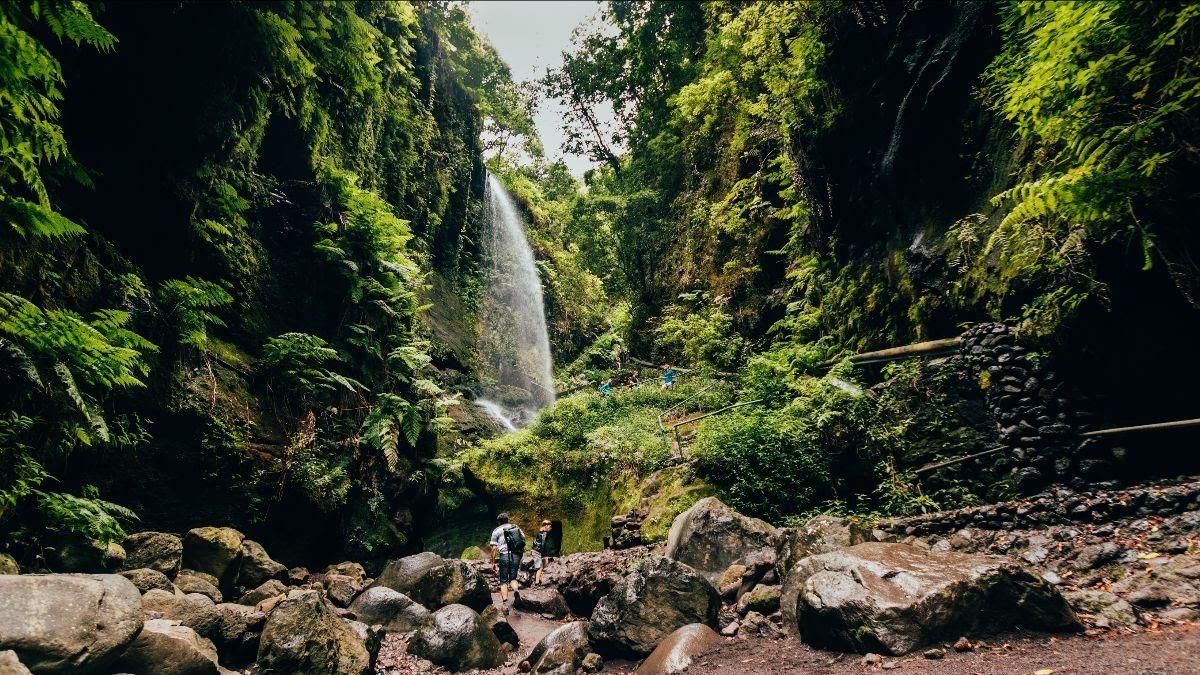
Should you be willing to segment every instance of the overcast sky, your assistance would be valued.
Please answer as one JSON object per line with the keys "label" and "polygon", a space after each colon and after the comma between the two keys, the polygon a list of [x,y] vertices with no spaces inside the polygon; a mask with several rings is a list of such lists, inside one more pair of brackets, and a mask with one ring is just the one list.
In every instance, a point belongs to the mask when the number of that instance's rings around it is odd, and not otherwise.
{"label": "overcast sky", "polygon": [[[515,79],[521,81],[541,78],[547,69],[561,65],[561,52],[570,48],[570,36],[574,28],[597,13],[600,4],[593,0],[547,2],[543,1],[475,0],[467,4],[474,26],[488,38],[511,68]],[[574,173],[579,174],[593,165],[587,158],[562,153],[561,109],[557,101],[542,99],[535,120],[548,156],[552,158],[561,156]]]}

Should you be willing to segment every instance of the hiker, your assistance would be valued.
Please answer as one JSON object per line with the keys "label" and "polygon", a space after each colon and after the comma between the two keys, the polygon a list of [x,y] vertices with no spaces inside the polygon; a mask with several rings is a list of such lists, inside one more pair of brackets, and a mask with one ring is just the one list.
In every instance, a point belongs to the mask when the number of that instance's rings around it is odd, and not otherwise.
{"label": "hiker", "polygon": [[614,342],[611,350],[614,366],[614,370],[619,371],[622,369],[622,363],[625,351],[622,339],[618,338]]}
{"label": "hiker", "polygon": [[639,371],[635,369],[631,373],[628,378],[626,384],[627,388],[631,391],[638,387],[641,383]]}
{"label": "hiker", "polygon": [[598,388],[598,392],[604,397],[611,396],[613,392],[612,381],[610,377],[604,381]]}
{"label": "hiker", "polygon": [[549,559],[549,555],[550,543],[549,538],[551,527],[551,520],[543,520],[538,532],[535,536],[532,548],[532,561],[534,572],[535,572],[532,585],[537,586],[541,584],[541,580],[544,568]]}
{"label": "hiker", "polygon": [[514,604],[517,596],[518,587],[517,574],[525,546],[524,534],[518,526],[509,523],[508,513],[500,513],[496,518],[497,526],[492,533],[490,539],[493,556],[493,570],[498,571],[503,614],[508,615],[510,608],[508,592],[511,586]]}
{"label": "hiker", "polygon": [[661,389],[667,389],[672,388],[675,382],[677,373],[668,363],[661,366],[663,371]]}

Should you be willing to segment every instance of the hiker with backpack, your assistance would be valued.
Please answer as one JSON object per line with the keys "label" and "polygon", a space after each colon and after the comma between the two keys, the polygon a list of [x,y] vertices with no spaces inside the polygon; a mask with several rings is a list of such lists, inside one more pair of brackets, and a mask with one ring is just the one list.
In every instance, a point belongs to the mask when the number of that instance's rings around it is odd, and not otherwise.
{"label": "hiker with backpack", "polygon": [[497,518],[497,526],[493,531],[490,538],[492,550],[493,570],[498,571],[503,614],[507,615],[510,611],[509,590],[511,585],[514,604],[516,599],[518,587],[517,575],[525,547],[525,535],[518,526],[509,523],[508,513],[500,513]]}

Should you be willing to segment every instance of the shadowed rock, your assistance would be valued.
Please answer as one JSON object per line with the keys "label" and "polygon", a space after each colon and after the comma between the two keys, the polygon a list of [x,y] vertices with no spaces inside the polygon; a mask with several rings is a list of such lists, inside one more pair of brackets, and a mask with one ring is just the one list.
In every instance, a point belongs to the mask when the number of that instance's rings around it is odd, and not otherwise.
{"label": "shadowed rock", "polygon": [[593,613],[588,634],[600,653],[639,656],[649,654],[662,640],[679,627],[693,623],[715,625],[720,603],[716,590],[709,582],[689,566],[664,557],[656,557],[648,560],[618,583],[600,602]]}
{"label": "shadowed rock", "polygon": [[459,560],[446,560],[431,552],[425,552],[390,562],[371,586],[390,588],[403,594],[427,608],[436,609],[452,604],[462,604],[479,611],[491,604],[491,595],[485,577],[467,562]]}
{"label": "shadowed rock", "polygon": [[370,655],[363,641],[348,623],[335,616],[316,590],[304,590],[291,592],[269,615],[260,643],[255,670],[263,675],[304,673],[310,675],[360,675],[370,668]]}
{"label": "shadowed rock", "polygon": [[135,673],[139,675],[217,675],[219,671],[217,660],[217,652],[212,642],[200,636],[193,630],[174,621],[165,619],[147,620],[143,629],[129,647],[123,652],[115,666],[119,671]]}
{"label": "shadowed rock", "polygon": [[429,623],[414,634],[408,646],[409,652],[455,671],[492,668],[504,662],[504,652],[499,641],[474,610],[462,604],[452,604],[435,611]]}
{"label": "shadowed rock", "polygon": [[587,621],[575,621],[561,626],[545,636],[534,648],[526,658],[532,673],[538,674],[571,675],[575,673],[590,650]]}
{"label": "shadowed rock", "polygon": [[232,582],[236,575],[245,537],[241,532],[232,528],[224,527],[202,527],[189,530],[183,538],[183,567],[208,574],[217,579],[219,586]]}
{"label": "shadowed rock", "polygon": [[378,624],[390,631],[410,631],[427,622],[432,614],[427,609],[404,594],[386,587],[378,586],[367,589],[356,598],[349,608],[358,620],[370,625]]}

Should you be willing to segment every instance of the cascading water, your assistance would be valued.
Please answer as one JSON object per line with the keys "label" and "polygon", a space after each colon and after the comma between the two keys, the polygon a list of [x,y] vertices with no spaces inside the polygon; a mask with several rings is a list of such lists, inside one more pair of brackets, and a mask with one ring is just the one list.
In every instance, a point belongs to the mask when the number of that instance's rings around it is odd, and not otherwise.
{"label": "cascading water", "polygon": [[548,336],[544,312],[542,288],[532,252],[524,232],[524,221],[512,198],[499,181],[489,173],[487,178],[485,214],[491,234],[486,251],[490,266],[487,295],[482,308],[479,350],[485,382],[483,397],[476,401],[484,411],[506,429],[511,430],[526,424],[543,408],[555,402],[555,393]]}

